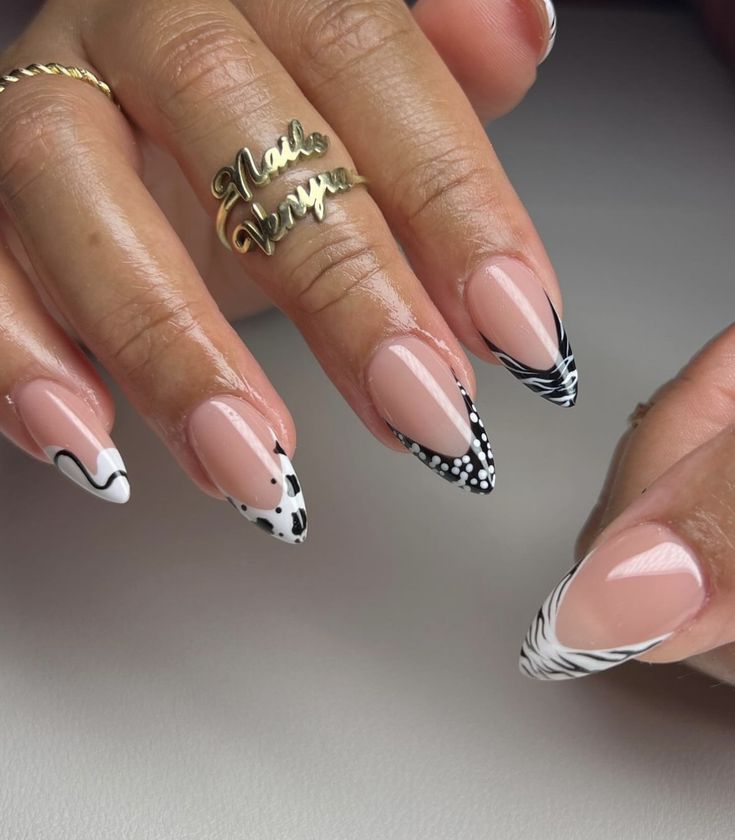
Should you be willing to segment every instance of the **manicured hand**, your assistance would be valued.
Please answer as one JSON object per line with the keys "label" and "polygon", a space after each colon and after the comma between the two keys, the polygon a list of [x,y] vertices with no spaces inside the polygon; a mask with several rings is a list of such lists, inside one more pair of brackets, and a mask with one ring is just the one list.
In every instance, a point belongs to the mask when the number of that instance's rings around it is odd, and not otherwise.
{"label": "manicured hand", "polygon": [[693,658],[693,664],[720,679],[735,683],[735,530],[735,327],[731,327],[707,346],[678,376],[633,413],[630,427],[617,448],[602,494],[581,536],[577,555],[583,559],[555,588],[533,622],[521,654],[521,669],[532,677],[555,680],[583,676],[610,668],[632,658],[655,663]]}
{"label": "manicured hand", "polygon": [[[476,408],[473,374],[462,344],[487,362],[500,360],[526,385],[559,406],[574,404],[577,370],[560,320],[561,300],[554,272],[532,223],[499,164],[478,116],[499,115],[520,101],[553,41],[555,22],[550,2],[539,0],[422,0],[410,11],[401,0],[49,0],[27,31],[1,57],[7,71],[46,61],[87,68],[110,85],[119,108],[93,85],[58,75],[9,75],[0,94],[0,194],[6,247],[0,251],[0,421],[2,432],[33,456],[55,463],[68,478],[106,500],[124,503],[130,494],[126,469],[109,435],[113,417],[111,398],[77,346],[51,315],[57,312],[113,376],[197,485],[280,539],[299,543],[307,535],[304,496],[291,463],[296,443],[294,424],[278,393],[228,323],[215,299],[236,309],[250,280],[294,321],[333,382],[371,432],[390,449],[407,448],[435,473],[463,489],[486,495],[494,486],[494,465],[487,433]],[[249,149],[255,169],[245,173],[231,210],[220,217],[228,252],[214,234],[220,202],[212,193],[213,177]],[[323,197],[324,219],[318,223],[319,195],[297,214],[299,190],[333,187],[356,171],[370,184]],[[183,215],[171,203],[176,195],[194,196],[201,207]],[[337,169],[343,174],[317,183],[310,178]]]}

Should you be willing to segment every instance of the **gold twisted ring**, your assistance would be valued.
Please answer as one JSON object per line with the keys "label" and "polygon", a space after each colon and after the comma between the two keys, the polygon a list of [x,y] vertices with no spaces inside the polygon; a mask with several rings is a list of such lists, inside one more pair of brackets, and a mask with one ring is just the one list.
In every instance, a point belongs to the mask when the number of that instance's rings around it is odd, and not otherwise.
{"label": "gold twisted ring", "polygon": [[[294,119],[290,122],[286,133],[278,139],[275,145],[265,151],[259,164],[246,146],[238,152],[233,165],[224,166],[216,173],[211,186],[212,195],[221,201],[216,220],[217,233],[220,240],[228,249],[245,254],[254,244],[267,256],[273,255],[276,243],[285,237],[298,220],[310,213],[320,222],[325,216],[325,201],[327,197],[349,191],[354,187],[366,183],[366,179],[351,170],[341,167],[317,174],[285,196],[274,212],[267,212],[261,203],[254,200],[254,191],[268,184],[301,159],[322,156],[327,152],[329,144],[328,137],[318,132],[306,135],[300,122]],[[249,206],[251,216],[238,224],[228,235],[228,223],[231,210],[241,202]]]}
{"label": "gold twisted ring", "polygon": [[27,67],[12,70],[0,77],[0,93],[6,90],[10,85],[18,82],[23,79],[41,75],[58,75],[82,81],[94,87],[108,97],[111,101],[115,102],[114,96],[108,84],[99,78],[91,71],[85,68],[67,66],[53,62],[45,64],[32,64]]}

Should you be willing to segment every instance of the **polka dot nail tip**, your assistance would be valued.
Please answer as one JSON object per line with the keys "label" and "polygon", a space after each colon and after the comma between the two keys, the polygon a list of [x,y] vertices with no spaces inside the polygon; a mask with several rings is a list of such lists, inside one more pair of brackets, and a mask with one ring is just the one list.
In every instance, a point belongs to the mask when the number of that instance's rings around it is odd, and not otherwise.
{"label": "polka dot nail tip", "polygon": [[495,480],[495,466],[485,427],[469,394],[442,356],[432,346],[415,336],[404,336],[380,346],[368,368],[368,389],[375,406],[397,439],[432,471],[454,485],[471,492],[485,495],[493,490]]}
{"label": "polka dot nail tip", "polygon": [[212,481],[240,514],[268,534],[286,543],[297,544],[303,542],[307,534],[307,518],[302,488],[290,459],[267,422],[253,406],[238,398],[227,395],[208,399],[193,411],[188,422],[188,436],[202,466]]}
{"label": "polka dot nail tip", "polygon": [[445,455],[428,448],[409,438],[398,430],[389,425],[393,433],[400,442],[432,471],[457,487],[478,494],[489,494],[495,487],[495,462],[484,424],[466,390],[455,377],[457,387],[466,405],[472,437],[467,450],[463,455],[454,457]]}

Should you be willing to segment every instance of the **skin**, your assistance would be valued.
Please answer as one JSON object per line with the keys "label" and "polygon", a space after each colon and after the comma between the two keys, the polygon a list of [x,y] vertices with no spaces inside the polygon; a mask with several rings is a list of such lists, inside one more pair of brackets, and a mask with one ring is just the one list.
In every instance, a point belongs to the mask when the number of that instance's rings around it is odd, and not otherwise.
{"label": "skin", "polygon": [[[109,430],[114,410],[107,390],[56,316],[60,316],[113,375],[190,475],[208,493],[219,495],[200,468],[183,432],[186,417],[207,395],[226,394],[247,400],[269,421],[291,455],[296,433],[287,408],[222,314],[242,314],[273,301],[295,321],[336,385],[371,431],[388,446],[398,449],[366,395],[365,368],[375,349],[391,335],[419,335],[447,360],[471,391],[474,379],[460,341],[485,361],[494,361],[467,317],[462,286],[470,268],[490,255],[516,255],[534,269],[558,310],[561,303],[554,273],[539,238],[492,151],[477,116],[497,116],[515,106],[532,83],[549,34],[538,0],[420,0],[411,14],[399,0],[374,0],[368,8],[355,0],[236,0],[166,0],[153,6],[140,0],[50,0],[24,35],[3,54],[3,67],[23,66],[49,54],[62,63],[93,68],[111,83],[124,109],[119,112],[89,87],[57,78],[40,78],[5,92],[0,117],[0,396],[0,430],[32,456],[42,457],[15,410],[13,395],[24,383],[43,377],[63,384],[84,400]],[[691,544],[705,569],[710,589],[707,605],[693,624],[645,657],[652,663],[686,658],[720,679],[735,681],[735,434],[735,327],[712,342],[674,381],[657,392],[643,418],[621,441],[597,506],[579,539],[580,556],[597,542],[641,521],[664,521]],[[235,258],[215,244],[213,230],[203,237],[190,190],[211,211],[210,176],[243,144],[266,147],[294,114],[333,140],[325,165],[356,165],[371,181],[370,193],[358,189],[331,205],[327,220],[283,241],[275,258]],[[733,17],[726,3],[701,0],[725,56],[732,54]],[[295,167],[284,178],[295,185],[309,170]],[[399,235],[412,267],[394,244]]]}
{"label": "skin", "polygon": [[[295,448],[295,428],[285,405],[227,321],[210,289],[232,313],[273,301],[297,324],[328,374],[362,420],[385,445],[400,450],[368,396],[364,372],[373,353],[387,338],[414,334],[433,346],[472,392],[474,376],[460,341],[489,363],[494,360],[469,319],[463,297],[463,282],[472,266],[489,255],[521,256],[536,272],[558,308],[561,304],[554,272],[530,220],[502,170],[468,97],[418,25],[437,26],[431,0],[422,1],[415,18],[401,0],[321,0],[313,3],[212,0],[116,3],[111,0],[51,0],[3,58],[3,66],[24,66],[51,52],[60,63],[90,67],[111,84],[122,110],[117,110],[89,86],[50,76],[27,81],[5,91],[0,116],[0,191],[8,249],[0,266],[4,303],[0,319],[0,429],[32,455],[40,454],[19,423],[12,394],[22,383],[41,376],[65,384],[87,401],[109,429],[113,415],[108,395],[79,352],[46,313],[57,312],[109,371],[194,480],[208,493],[220,495],[204,474],[185,437],[186,416],[205,398],[224,393],[247,400],[269,421],[290,456]],[[304,223],[278,246],[275,257],[230,255],[214,239],[214,225],[206,237],[180,211],[169,219],[162,209],[183,186],[166,177],[174,158],[197,199],[213,215],[217,208],[209,192],[212,175],[241,146],[267,148],[295,114],[309,130],[330,135],[330,149],[320,165],[354,167],[370,179],[370,192],[360,188],[331,202],[323,224]],[[501,52],[508,65],[482,68],[493,80],[491,95],[476,101],[482,112],[500,113],[515,104],[532,81],[549,33],[540,0],[485,0],[482,14],[504,23],[473,39],[475,55]],[[265,206],[314,172],[303,160],[260,194]],[[258,287],[263,297],[233,294],[245,277]],[[455,55],[446,56],[459,79],[466,74]],[[187,232],[200,243],[188,249]],[[411,265],[395,244],[398,235]]]}
{"label": "skin", "polygon": [[601,495],[580,537],[577,548],[578,559],[587,554],[592,547],[641,522],[662,523],[674,530],[695,552],[707,583],[708,598],[705,606],[690,625],[640,659],[651,662],[669,662],[689,658],[695,666],[723,681],[735,682],[735,626],[733,606],[735,600],[735,380],[735,328],[731,327],[711,342],[672,381],[661,388],[636,414],[636,422],[619,443]]}

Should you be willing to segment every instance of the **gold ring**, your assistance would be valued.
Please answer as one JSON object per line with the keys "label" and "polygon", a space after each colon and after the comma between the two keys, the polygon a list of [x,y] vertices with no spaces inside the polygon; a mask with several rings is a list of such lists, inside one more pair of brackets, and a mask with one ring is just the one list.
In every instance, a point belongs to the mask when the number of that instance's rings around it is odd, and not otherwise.
{"label": "gold ring", "polygon": [[[265,186],[302,158],[321,157],[328,151],[329,137],[318,132],[306,135],[300,122],[294,118],[289,124],[286,134],[281,136],[274,145],[266,150],[258,164],[250,149],[244,146],[237,154],[233,165],[224,166],[216,173],[211,186],[212,195],[221,201],[216,218],[216,228],[219,239],[228,249],[243,253],[248,252],[254,243],[267,256],[273,255],[276,243],[285,237],[298,220],[310,213],[320,222],[325,216],[325,201],[328,196],[346,192],[359,185],[366,183],[366,179],[351,170],[341,167],[319,173],[286,195],[274,212],[268,213],[260,202],[254,201],[254,190]],[[230,236],[227,230],[231,210],[240,202],[250,205],[251,216],[235,226]]]}
{"label": "gold ring", "polygon": [[24,78],[28,78],[40,75],[59,75],[79,80],[91,85],[104,94],[113,102],[115,102],[110,86],[86,68],[70,67],[53,62],[45,64],[32,64],[27,67],[12,70],[0,77],[0,93],[6,90],[11,84],[19,82]]}

